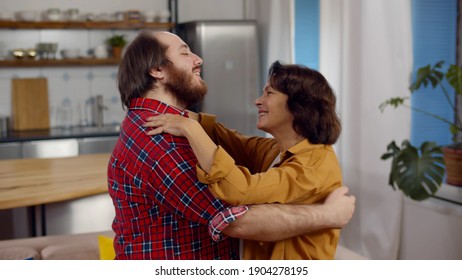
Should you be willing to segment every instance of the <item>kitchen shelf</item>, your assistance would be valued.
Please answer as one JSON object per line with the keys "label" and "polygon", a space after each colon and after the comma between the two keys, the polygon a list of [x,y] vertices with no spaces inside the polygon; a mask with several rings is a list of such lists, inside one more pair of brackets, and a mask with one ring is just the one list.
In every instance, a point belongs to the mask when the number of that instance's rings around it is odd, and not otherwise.
{"label": "kitchen shelf", "polygon": [[122,30],[145,29],[171,29],[175,27],[175,24],[170,22],[165,23],[157,22],[133,22],[135,23],[124,21],[55,21],[36,21],[32,22],[22,21],[0,21],[0,29],[118,29]]}
{"label": "kitchen shelf", "polygon": [[0,60],[0,68],[3,67],[40,67],[44,66],[48,67],[53,66],[61,67],[66,66],[96,66],[113,65],[117,65],[120,63],[120,59],[116,58],[99,59],[91,58],[79,58],[75,59],[48,59],[34,60],[30,59],[12,60]]}

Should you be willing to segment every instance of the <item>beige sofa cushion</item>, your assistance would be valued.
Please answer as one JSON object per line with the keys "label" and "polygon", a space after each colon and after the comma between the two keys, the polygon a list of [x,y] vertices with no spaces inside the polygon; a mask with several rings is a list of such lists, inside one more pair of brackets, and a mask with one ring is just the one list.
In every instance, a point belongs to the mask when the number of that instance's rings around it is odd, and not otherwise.
{"label": "beige sofa cushion", "polygon": [[19,247],[14,247],[0,248],[0,260],[21,260],[32,259],[37,260],[35,259],[40,259],[40,254],[38,251],[31,247],[27,247],[17,246]]}
{"label": "beige sofa cushion", "polygon": [[99,251],[97,241],[92,240],[97,238],[96,237],[88,240],[84,242],[78,241],[72,241],[67,244],[62,243],[48,246],[41,251],[42,259],[49,260],[99,260]]}

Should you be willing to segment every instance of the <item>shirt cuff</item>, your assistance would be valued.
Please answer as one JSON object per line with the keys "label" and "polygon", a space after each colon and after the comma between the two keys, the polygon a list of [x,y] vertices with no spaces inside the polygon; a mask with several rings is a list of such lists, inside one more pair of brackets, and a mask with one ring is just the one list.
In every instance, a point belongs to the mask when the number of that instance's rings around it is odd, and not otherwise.
{"label": "shirt cuff", "polygon": [[214,241],[220,241],[224,239],[222,232],[228,225],[244,215],[250,208],[247,206],[237,206],[235,207],[231,207],[224,210],[215,215],[212,219],[209,224],[209,233]]}

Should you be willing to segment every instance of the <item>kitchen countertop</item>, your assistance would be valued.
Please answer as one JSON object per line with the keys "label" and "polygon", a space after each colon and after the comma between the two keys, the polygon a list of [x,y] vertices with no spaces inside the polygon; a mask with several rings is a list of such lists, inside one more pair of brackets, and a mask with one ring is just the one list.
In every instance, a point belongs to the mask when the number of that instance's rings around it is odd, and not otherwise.
{"label": "kitchen countertop", "polygon": [[67,128],[54,128],[43,130],[12,131],[8,131],[7,135],[2,135],[0,138],[0,143],[19,142],[37,140],[61,139],[70,138],[94,137],[109,136],[118,136],[120,129],[120,125],[107,125],[102,127],[81,127],[79,126]]}

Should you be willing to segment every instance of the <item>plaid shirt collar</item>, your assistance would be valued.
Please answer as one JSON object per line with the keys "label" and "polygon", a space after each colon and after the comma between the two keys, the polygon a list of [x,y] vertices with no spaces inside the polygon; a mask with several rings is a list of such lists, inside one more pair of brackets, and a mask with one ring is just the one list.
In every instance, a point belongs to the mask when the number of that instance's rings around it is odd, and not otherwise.
{"label": "plaid shirt collar", "polygon": [[145,110],[153,112],[155,114],[167,114],[165,113],[173,114],[177,114],[183,116],[188,117],[188,114],[186,110],[182,110],[176,107],[172,106],[168,104],[155,99],[147,98],[135,98],[131,100],[130,105],[128,109],[131,110]]}

